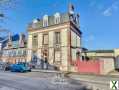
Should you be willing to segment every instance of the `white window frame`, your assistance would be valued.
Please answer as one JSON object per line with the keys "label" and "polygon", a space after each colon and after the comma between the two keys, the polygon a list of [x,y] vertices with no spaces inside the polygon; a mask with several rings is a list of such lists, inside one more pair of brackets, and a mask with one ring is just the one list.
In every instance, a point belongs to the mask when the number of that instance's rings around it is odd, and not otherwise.
{"label": "white window frame", "polygon": [[60,22],[60,13],[56,13],[54,16],[54,22],[55,24],[59,24]]}
{"label": "white window frame", "polygon": [[47,27],[48,25],[48,15],[44,15],[43,18],[43,27]]}

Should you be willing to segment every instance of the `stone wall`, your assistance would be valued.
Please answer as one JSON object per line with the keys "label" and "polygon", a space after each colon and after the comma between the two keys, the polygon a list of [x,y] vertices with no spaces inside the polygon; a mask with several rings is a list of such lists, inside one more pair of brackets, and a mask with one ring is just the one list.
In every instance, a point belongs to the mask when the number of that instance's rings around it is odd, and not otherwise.
{"label": "stone wall", "polygon": [[103,64],[101,64],[101,72],[100,73],[104,75],[105,74],[107,74],[115,69],[114,64],[114,59],[112,58],[100,58],[101,61],[103,61]]}

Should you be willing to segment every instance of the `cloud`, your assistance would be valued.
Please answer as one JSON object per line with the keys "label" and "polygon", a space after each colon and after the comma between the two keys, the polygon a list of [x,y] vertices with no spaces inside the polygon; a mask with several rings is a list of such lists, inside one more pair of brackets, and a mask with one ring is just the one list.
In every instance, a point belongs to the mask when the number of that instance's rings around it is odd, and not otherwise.
{"label": "cloud", "polygon": [[104,10],[103,15],[106,16],[111,16],[112,14],[112,9],[110,8],[106,8],[108,9]]}
{"label": "cloud", "polygon": [[116,11],[118,11],[119,7],[119,2],[118,1],[114,1],[116,2],[112,3],[112,5],[105,9],[102,13],[104,16],[110,16]]}
{"label": "cloud", "polygon": [[100,10],[104,7],[103,2],[102,0],[97,1],[99,0],[89,0],[89,7],[94,8],[97,10]]}
{"label": "cloud", "polygon": [[85,37],[84,41],[87,42],[92,42],[95,38],[95,36],[94,35],[90,35],[87,37]]}

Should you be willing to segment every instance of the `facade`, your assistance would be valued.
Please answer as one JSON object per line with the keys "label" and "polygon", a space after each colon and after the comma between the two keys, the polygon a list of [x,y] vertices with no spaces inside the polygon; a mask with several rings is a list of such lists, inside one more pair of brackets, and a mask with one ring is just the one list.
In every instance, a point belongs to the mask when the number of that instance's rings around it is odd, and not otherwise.
{"label": "facade", "polygon": [[60,70],[65,71],[69,71],[71,68],[70,60],[75,60],[78,58],[80,58],[81,42],[81,36],[82,34],[79,28],[79,15],[75,13],[74,12],[74,6],[70,4],[68,13],[56,13],[52,16],[44,15],[42,20],[38,19],[33,20],[33,22],[29,25],[28,30],[28,51],[27,60],[30,61],[32,60],[32,56],[34,55],[37,56],[38,60],[42,60],[42,59],[46,61],[51,65],[55,66]]}
{"label": "facade", "polygon": [[95,60],[102,61],[103,61],[104,66],[102,67],[105,68],[103,71],[107,72],[111,71],[115,69],[115,70],[119,70],[119,49],[117,48],[118,49],[108,50],[96,50],[88,51],[88,50],[82,53],[82,55],[84,60],[86,60],[90,61],[88,60],[93,61],[91,60],[95,61],[93,60],[97,61]]}
{"label": "facade", "polygon": [[82,56],[87,57],[89,57],[89,59],[93,59],[94,57],[94,59],[103,58],[115,58],[119,56],[119,49],[117,48],[118,49],[106,50],[88,50],[90,51],[87,50],[82,53]]}
{"label": "facade", "polygon": [[25,35],[23,34],[18,35],[18,34],[11,36],[10,33],[8,38],[9,39],[7,39],[5,44],[3,45],[5,45],[3,49],[2,48],[1,59],[3,62],[15,63],[20,62],[25,62],[26,61],[27,51],[26,42]]}

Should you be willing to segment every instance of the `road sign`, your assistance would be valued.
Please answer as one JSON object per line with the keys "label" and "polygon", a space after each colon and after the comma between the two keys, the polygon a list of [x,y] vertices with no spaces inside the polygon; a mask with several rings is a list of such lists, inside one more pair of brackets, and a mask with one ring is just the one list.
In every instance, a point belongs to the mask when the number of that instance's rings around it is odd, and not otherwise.
{"label": "road sign", "polygon": [[119,81],[110,81],[110,89],[115,90],[119,90]]}

